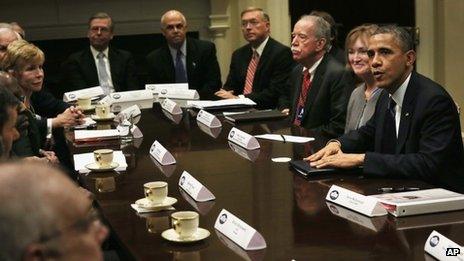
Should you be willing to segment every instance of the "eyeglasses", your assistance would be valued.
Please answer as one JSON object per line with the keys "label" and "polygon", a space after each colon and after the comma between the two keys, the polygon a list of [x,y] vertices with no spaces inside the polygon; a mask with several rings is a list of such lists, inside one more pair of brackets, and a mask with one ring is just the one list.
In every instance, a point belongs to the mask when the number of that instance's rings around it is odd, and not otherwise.
{"label": "eyeglasses", "polygon": [[110,32],[110,29],[107,27],[101,27],[95,26],[97,27],[91,27],[90,30],[95,33],[101,32],[102,33],[106,33]]}
{"label": "eyeglasses", "polygon": [[260,21],[254,19],[252,20],[246,20],[242,21],[241,25],[244,29],[245,28],[249,25],[252,27],[255,27],[259,25],[260,23]]}
{"label": "eyeglasses", "polygon": [[185,26],[185,25],[181,23],[177,24],[171,24],[166,26],[165,29],[171,31],[175,30],[173,29],[182,30]]}

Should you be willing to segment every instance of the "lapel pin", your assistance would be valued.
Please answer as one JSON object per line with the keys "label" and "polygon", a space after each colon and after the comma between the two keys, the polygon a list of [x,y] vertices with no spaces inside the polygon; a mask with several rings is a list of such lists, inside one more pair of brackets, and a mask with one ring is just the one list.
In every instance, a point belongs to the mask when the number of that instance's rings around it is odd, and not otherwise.
{"label": "lapel pin", "polygon": [[408,117],[409,116],[409,112],[406,112],[405,115],[405,117]]}

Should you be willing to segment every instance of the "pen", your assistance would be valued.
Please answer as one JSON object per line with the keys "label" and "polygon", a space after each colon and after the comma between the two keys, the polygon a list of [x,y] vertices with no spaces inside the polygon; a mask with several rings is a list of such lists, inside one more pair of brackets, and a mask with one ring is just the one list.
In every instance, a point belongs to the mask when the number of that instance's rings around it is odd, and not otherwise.
{"label": "pen", "polygon": [[391,193],[400,192],[417,191],[421,189],[417,187],[395,187],[397,188],[389,187],[384,187],[382,188],[378,188],[378,191],[382,193]]}
{"label": "pen", "polygon": [[286,140],[284,136],[285,135],[280,134],[280,136],[281,136],[284,143],[286,142]]}

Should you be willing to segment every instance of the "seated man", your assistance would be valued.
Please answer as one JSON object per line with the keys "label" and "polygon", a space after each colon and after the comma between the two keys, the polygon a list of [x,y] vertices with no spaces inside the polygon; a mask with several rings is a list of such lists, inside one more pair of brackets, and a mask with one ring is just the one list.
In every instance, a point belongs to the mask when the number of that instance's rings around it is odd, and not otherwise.
{"label": "seated man", "polygon": [[328,143],[326,147],[305,159],[311,161],[312,166],[319,168],[329,167],[350,168],[363,165],[363,173],[369,176],[380,177],[398,177],[420,179],[438,185],[447,186],[453,189],[463,190],[463,167],[464,158],[459,117],[454,103],[450,96],[443,87],[429,79],[413,71],[416,54],[413,49],[413,42],[411,37],[404,29],[394,26],[385,26],[376,30],[369,40],[368,45],[368,54],[370,58],[370,65],[378,87],[384,90],[379,98],[374,114],[365,126],[350,132],[336,140]]}
{"label": "seated man", "polygon": [[87,37],[89,38],[90,46],[79,52],[71,54],[63,64],[62,72],[63,76],[63,87],[68,91],[77,90],[96,86],[100,86],[104,89],[105,94],[123,91],[134,90],[139,88],[136,72],[135,63],[132,54],[126,51],[115,48],[109,45],[113,37],[114,29],[114,25],[110,16],[105,13],[98,13],[89,18],[89,25]]}
{"label": "seated man", "polygon": [[92,203],[87,194],[68,179],[59,171],[43,164],[31,163],[26,164],[14,163],[0,164],[0,218],[1,222],[0,229],[0,236],[2,240],[0,247],[0,260],[104,260],[100,246],[109,231],[99,221],[92,208]]}
{"label": "seated man", "polygon": [[343,80],[345,72],[343,65],[330,55],[326,53],[330,45],[330,25],[322,18],[317,16],[305,15],[295,24],[292,35],[292,49],[293,59],[300,64],[292,70],[285,94],[288,96],[286,108],[291,108],[290,114],[293,124],[322,133],[329,137],[337,137],[344,133],[347,100],[346,93],[347,84]]}
{"label": "seated man", "polygon": [[224,99],[236,98],[239,96],[245,96],[257,103],[257,108],[266,109],[280,108],[279,99],[282,94],[290,72],[294,65],[291,56],[291,52],[289,48],[270,37],[270,21],[269,17],[261,8],[250,7],[241,12],[242,32],[248,44],[234,51],[232,56],[228,78],[222,89],[215,94]]}
{"label": "seated man", "polygon": [[16,128],[16,123],[18,114],[19,104],[20,106],[19,100],[6,88],[0,78],[0,135],[0,160],[6,160],[10,158],[10,154],[13,142],[19,138],[20,134]]}
{"label": "seated man", "polygon": [[190,89],[194,89],[198,91],[201,99],[211,99],[215,91],[219,89],[221,85],[221,81],[220,70],[216,55],[216,49],[214,44],[210,42],[191,38],[186,38],[187,26],[187,22],[185,16],[177,10],[170,10],[161,16],[161,30],[166,40],[166,44],[148,54],[146,58],[148,74],[148,80],[150,84],[163,83],[188,83]]}

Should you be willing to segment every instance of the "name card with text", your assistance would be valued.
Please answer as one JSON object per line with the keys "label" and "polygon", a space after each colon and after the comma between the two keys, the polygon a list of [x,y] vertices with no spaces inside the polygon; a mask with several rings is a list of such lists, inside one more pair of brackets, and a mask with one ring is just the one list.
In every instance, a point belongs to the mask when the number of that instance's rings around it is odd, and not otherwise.
{"label": "name card with text", "polygon": [[188,83],[169,83],[167,84],[147,84],[145,85],[145,89],[152,91],[153,94],[158,94],[162,92],[164,92],[168,90],[188,90],[189,88]]}
{"label": "name card with text", "polygon": [[326,200],[340,205],[370,217],[377,216],[387,215],[387,212],[382,206],[375,198],[369,197],[363,195],[349,190],[335,185],[332,185],[326,197]]}
{"label": "name card with text", "polygon": [[153,104],[153,96],[151,91],[147,90],[137,90],[133,91],[117,92],[109,94],[112,100],[113,111],[121,111],[131,106],[136,105],[142,109],[152,108]]}
{"label": "name card with text", "polygon": [[238,129],[234,127],[230,130],[230,131],[228,135],[228,140],[229,140],[249,150],[252,150],[260,148],[260,145],[256,138],[249,134]]}
{"label": "name card with text", "polygon": [[155,140],[150,149],[150,155],[154,158],[162,165],[169,165],[174,164],[177,162],[176,161],[172,154],[165,149],[159,142]]}
{"label": "name card with text", "polygon": [[128,119],[132,117],[133,118],[141,114],[141,110],[140,109],[137,105],[133,105],[119,112],[121,113],[118,114],[124,115],[125,118]]}
{"label": "name card with text", "polygon": [[171,114],[181,114],[182,112],[182,110],[180,106],[175,102],[167,98],[161,102],[161,108],[165,110]]}
{"label": "name card with text", "polygon": [[246,250],[254,250],[266,248],[266,243],[262,235],[253,228],[241,220],[231,213],[224,209],[222,209],[217,218],[214,228],[223,234],[231,240],[241,247]]}
{"label": "name card with text", "polygon": [[200,98],[198,93],[197,91],[192,89],[190,90],[167,89],[166,89],[163,89],[158,95],[159,98],[165,98],[182,99],[193,100],[197,100]]}
{"label": "name card with text", "polygon": [[434,230],[429,236],[425,243],[424,248],[425,252],[426,252],[434,257],[439,260],[453,260],[460,261],[464,260],[464,247],[462,247],[456,243]]}
{"label": "name card with text", "polygon": [[179,180],[179,186],[191,196],[191,197],[197,201],[202,202],[212,200],[216,199],[215,198],[215,196],[204,186],[196,179],[191,175],[188,172],[184,171],[181,176]]}
{"label": "name card with text", "polygon": [[216,127],[221,127],[222,125],[218,118],[214,115],[203,110],[200,110],[197,115],[197,116],[196,120],[201,123],[211,128]]}
{"label": "name card with text", "polygon": [[67,102],[74,101],[81,97],[94,97],[99,96],[104,94],[104,93],[103,89],[99,86],[94,87],[78,90],[64,93],[63,97],[63,101]]}
{"label": "name card with text", "polygon": [[108,95],[107,95],[101,99],[98,103],[101,104],[107,104],[111,106],[113,102],[110,96]]}

